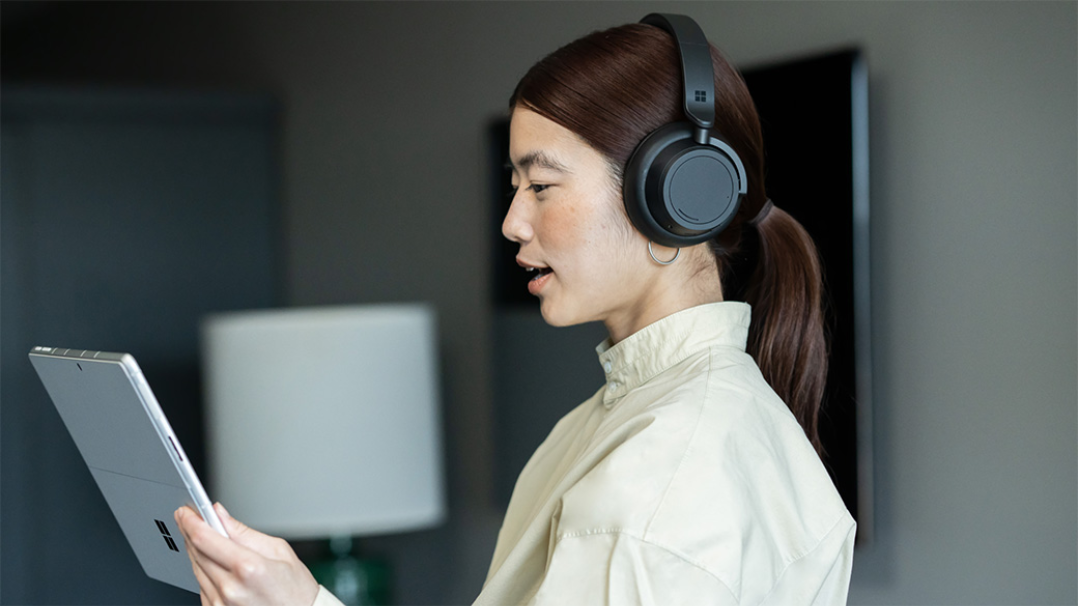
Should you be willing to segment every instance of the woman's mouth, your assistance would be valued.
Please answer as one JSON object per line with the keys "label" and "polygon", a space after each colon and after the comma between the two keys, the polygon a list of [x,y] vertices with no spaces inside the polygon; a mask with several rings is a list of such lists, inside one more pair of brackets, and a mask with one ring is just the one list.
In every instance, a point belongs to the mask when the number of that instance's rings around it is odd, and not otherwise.
{"label": "woman's mouth", "polygon": [[549,280],[553,272],[549,267],[526,267],[525,269],[532,275],[528,283],[528,289],[530,294],[537,295]]}

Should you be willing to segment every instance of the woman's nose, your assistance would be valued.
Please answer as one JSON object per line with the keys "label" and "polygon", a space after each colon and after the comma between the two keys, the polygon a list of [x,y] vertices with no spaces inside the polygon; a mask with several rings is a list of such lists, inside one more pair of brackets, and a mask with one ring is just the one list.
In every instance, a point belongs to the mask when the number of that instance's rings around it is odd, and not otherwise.
{"label": "woman's nose", "polygon": [[514,198],[506,215],[502,225],[502,234],[508,239],[519,244],[524,244],[531,240],[534,235],[534,231],[530,221],[524,208],[524,202],[519,199],[519,193]]}

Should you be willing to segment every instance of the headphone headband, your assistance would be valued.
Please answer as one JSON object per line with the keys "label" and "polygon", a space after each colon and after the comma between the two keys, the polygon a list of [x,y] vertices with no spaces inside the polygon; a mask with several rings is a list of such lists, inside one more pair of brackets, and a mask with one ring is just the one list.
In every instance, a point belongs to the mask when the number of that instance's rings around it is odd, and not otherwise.
{"label": "headphone headband", "polygon": [[[702,30],[696,22],[685,15],[673,14],[651,13],[643,18],[640,22],[661,28],[672,35],[677,47],[682,68],[684,90],[682,95],[686,116],[700,129],[706,130],[713,127],[715,117],[713,72],[709,44]],[[697,132],[695,138],[698,143],[707,144],[706,133]]]}

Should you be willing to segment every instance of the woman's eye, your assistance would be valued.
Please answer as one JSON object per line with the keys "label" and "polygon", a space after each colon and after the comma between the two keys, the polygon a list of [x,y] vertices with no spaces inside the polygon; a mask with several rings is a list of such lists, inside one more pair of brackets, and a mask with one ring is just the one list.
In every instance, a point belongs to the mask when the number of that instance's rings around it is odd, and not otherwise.
{"label": "woman's eye", "polygon": [[[536,194],[540,194],[541,193],[550,187],[550,185],[533,183],[525,189],[527,191],[531,191]],[[519,185],[511,185],[507,194],[507,197],[511,200],[515,197],[519,190]]]}

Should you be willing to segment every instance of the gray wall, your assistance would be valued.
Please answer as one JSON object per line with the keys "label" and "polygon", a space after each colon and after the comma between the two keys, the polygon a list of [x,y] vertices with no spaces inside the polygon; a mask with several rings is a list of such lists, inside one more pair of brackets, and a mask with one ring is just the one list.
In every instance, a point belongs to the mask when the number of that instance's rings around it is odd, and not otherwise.
{"label": "gray wall", "polygon": [[[101,45],[78,45],[79,63],[92,81],[145,82],[273,89],[284,102],[283,147],[287,301],[294,304],[421,299],[434,301],[442,318],[452,519],[443,530],[373,540],[372,548],[395,554],[402,579],[399,595],[410,602],[465,602],[479,592],[502,513],[492,499],[491,313],[486,272],[490,221],[481,127],[501,110],[518,77],[539,57],[587,31],[638,19],[651,9],[689,12],[737,64],[746,65],[854,43],[866,49],[871,79],[871,150],[877,501],[877,542],[856,554],[851,603],[1076,603],[1077,432],[1078,424],[1078,250],[1076,5],[1072,3],[657,3],[646,3],[218,4],[111,10],[99,19],[138,27],[72,28],[65,40],[102,35]],[[43,57],[36,73],[64,77],[63,58]],[[94,63],[94,52],[111,59]]]}

